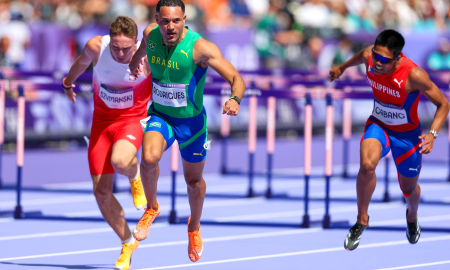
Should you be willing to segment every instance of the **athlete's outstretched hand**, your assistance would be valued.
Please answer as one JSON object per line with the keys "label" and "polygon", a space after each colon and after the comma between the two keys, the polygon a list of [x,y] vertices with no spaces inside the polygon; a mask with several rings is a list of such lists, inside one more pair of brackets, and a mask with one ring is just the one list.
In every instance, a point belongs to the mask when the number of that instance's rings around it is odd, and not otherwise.
{"label": "athlete's outstretched hand", "polygon": [[64,91],[67,97],[72,103],[76,103],[76,93],[73,92],[73,87],[75,87],[74,83],[73,85],[72,83],[72,88],[68,89],[69,90],[64,89]]}
{"label": "athlete's outstretched hand", "polygon": [[342,72],[339,66],[335,66],[337,67],[332,68],[329,73],[329,81],[331,82],[335,80],[335,79],[339,79],[342,74]]}
{"label": "athlete's outstretched hand", "polygon": [[225,114],[229,115],[234,116],[238,115],[239,109],[239,105],[236,100],[232,99],[229,99],[224,105],[223,110],[223,114]]}
{"label": "athlete's outstretched hand", "polygon": [[134,77],[139,77],[139,75],[143,73],[143,71],[144,59],[140,59],[142,60],[136,63],[133,61],[131,61],[129,65],[129,69],[132,75],[136,76]]}
{"label": "athlete's outstretched hand", "polygon": [[422,134],[422,135],[418,137],[424,141],[418,146],[421,147],[423,148],[420,151],[421,154],[427,154],[431,152],[434,144],[435,138],[431,133],[427,133],[429,134]]}

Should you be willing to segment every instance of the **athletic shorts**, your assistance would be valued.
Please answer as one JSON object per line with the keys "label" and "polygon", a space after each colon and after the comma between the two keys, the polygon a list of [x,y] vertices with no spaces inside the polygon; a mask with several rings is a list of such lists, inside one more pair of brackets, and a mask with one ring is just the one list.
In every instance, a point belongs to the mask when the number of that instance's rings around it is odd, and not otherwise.
{"label": "athletic shorts", "polygon": [[361,141],[371,138],[377,139],[381,144],[383,148],[382,153],[382,157],[386,156],[389,152],[391,150],[399,174],[408,177],[415,177],[420,173],[422,164],[422,154],[419,153],[421,149],[419,146],[422,141],[419,137],[422,133],[422,126],[421,124],[413,130],[404,132],[395,132],[385,127],[376,119],[372,116],[370,116],[366,123],[364,134]]}
{"label": "athletic shorts", "polygon": [[145,132],[152,131],[157,131],[163,136],[167,144],[166,150],[172,145],[175,139],[178,141],[181,155],[184,160],[191,163],[197,163],[205,160],[209,146],[207,143],[207,118],[205,108],[203,108],[202,112],[197,116],[189,118],[174,118],[164,114],[155,112],[149,113],[150,118],[147,123],[145,128]]}
{"label": "athletic shorts", "polygon": [[121,120],[116,122],[102,122],[95,119],[95,117],[92,125],[88,151],[88,158],[91,175],[110,174],[115,173],[111,163],[112,147],[119,140],[127,140],[135,146],[137,151],[138,151],[142,143],[143,133],[140,121],[141,117],[137,118],[133,117],[133,118]]}

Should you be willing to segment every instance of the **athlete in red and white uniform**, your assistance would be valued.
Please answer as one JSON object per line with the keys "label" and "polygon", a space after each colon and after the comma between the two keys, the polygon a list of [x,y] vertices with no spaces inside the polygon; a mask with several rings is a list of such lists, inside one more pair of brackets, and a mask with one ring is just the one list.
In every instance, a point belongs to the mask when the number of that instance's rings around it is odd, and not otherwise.
{"label": "athlete in red and white uniform", "polygon": [[[362,233],[369,225],[368,207],[376,185],[376,177],[375,170],[380,159],[391,151],[397,168],[399,182],[407,203],[406,217],[407,221],[406,236],[411,244],[417,243],[420,237],[421,229],[417,218],[417,214],[420,198],[420,187],[418,183],[419,174],[421,169],[422,154],[427,154],[431,152],[435,139],[447,116],[450,108],[448,100],[430,79],[427,73],[401,53],[405,43],[404,39],[401,34],[393,30],[385,30],[378,35],[374,45],[361,51],[348,61],[330,70],[330,81],[340,77],[346,68],[365,63],[368,81],[374,91],[374,105],[372,114],[367,121],[364,134],[361,141],[360,160],[360,168],[357,179],[357,197],[358,211],[357,222],[351,229],[345,240],[344,247],[349,250],[357,249]],[[428,98],[437,108],[430,130],[427,134],[423,134],[422,125],[418,116],[418,105],[421,94]]]}
{"label": "athlete in red and white uniform", "polygon": [[75,103],[76,95],[71,88],[76,86],[72,84],[86,69],[92,62],[94,67],[93,87],[94,91],[94,113],[88,152],[88,157],[91,176],[94,184],[94,193],[103,216],[123,242],[122,252],[116,264],[115,269],[129,269],[131,264],[131,255],[138,246],[138,242],[133,237],[126,222],[122,208],[112,193],[114,172],[127,176],[130,182],[134,203],[137,209],[143,209],[147,203],[140,176],[138,161],[136,155],[142,141],[143,131],[140,120],[146,117],[147,107],[152,91],[150,69],[146,58],[141,58],[141,65],[137,76],[131,74],[128,68],[129,63],[140,44],[137,38],[137,27],[134,21],[126,17],[119,17],[111,24],[110,35],[97,36],[88,41],[82,53],[72,66],[67,76],[63,81],[63,85],[67,98]]}

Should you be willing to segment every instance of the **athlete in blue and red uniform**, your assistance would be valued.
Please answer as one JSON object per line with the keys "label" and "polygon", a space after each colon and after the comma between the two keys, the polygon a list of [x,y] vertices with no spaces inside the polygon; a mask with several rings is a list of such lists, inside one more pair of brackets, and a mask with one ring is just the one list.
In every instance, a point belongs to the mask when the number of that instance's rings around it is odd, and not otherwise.
{"label": "athlete in blue and red uniform", "polygon": [[[406,235],[410,243],[414,244],[418,242],[421,230],[417,217],[417,212],[420,199],[420,187],[417,183],[422,165],[422,154],[427,154],[431,152],[435,140],[449,112],[450,106],[447,99],[430,79],[427,73],[401,53],[405,43],[401,34],[393,30],[385,30],[380,33],[375,40],[375,44],[359,52],[347,62],[330,70],[330,81],[340,77],[346,68],[365,63],[368,81],[374,91],[374,105],[372,114],[367,121],[364,134],[361,141],[360,156],[360,168],[357,178],[357,199],[358,211],[357,222],[351,229],[345,240],[344,247],[348,250],[353,250],[357,248],[362,234],[369,224],[368,207],[376,185],[376,177],[375,170],[380,159],[391,151],[397,168],[400,187],[404,194],[407,205],[406,213],[407,223]],[[418,116],[418,105],[421,93],[428,98],[437,108],[431,128],[427,134],[423,134],[422,125]]]}

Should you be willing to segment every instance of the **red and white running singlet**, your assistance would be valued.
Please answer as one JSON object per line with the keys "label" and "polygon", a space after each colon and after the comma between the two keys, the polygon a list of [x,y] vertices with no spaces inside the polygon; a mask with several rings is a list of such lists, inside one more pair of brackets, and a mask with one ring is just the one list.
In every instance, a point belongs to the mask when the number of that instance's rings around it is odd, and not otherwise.
{"label": "red and white running singlet", "polygon": [[102,45],[99,59],[94,68],[93,89],[94,87],[94,114],[88,153],[89,166],[91,175],[111,174],[115,172],[111,163],[112,149],[114,144],[120,140],[125,140],[133,144],[138,152],[142,142],[143,134],[142,126],[139,121],[147,116],[147,105],[152,93],[152,79],[150,75],[146,78],[142,75],[137,78],[131,74],[128,68],[128,64],[122,64],[115,61],[111,55],[110,46],[110,36],[107,35],[102,38]]}
{"label": "red and white running singlet", "polygon": [[123,64],[115,61],[111,54],[110,47],[110,35],[105,35],[102,39],[101,52],[97,63],[94,68],[93,84],[94,92],[94,118],[98,117],[103,120],[118,120],[132,117],[145,118],[147,111],[147,105],[152,93],[151,76],[147,77],[142,75],[137,78],[129,72],[128,64]]}
{"label": "red and white running singlet", "polygon": [[418,91],[409,94],[405,91],[405,87],[410,71],[418,66],[400,52],[401,61],[399,65],[390,75],[375,75],[372,60],[372,54],[369,58],[368,65],[366,69],[367,78],[373,90],[375,99],[372,115],[387,128],[394,131],[400,132],[413,130],[421,124],[418,115],[418,105],[420,97],[420,92]]}

